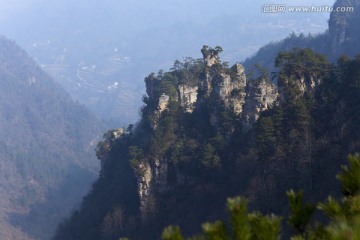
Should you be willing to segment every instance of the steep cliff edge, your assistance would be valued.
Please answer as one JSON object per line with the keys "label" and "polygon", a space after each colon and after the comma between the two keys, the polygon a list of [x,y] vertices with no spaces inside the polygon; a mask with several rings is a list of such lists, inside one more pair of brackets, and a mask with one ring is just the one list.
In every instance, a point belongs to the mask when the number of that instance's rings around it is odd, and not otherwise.
{"label": "steep cliff edge", "polygon": [[[268,80],[269,76],[262,76],[262,79],[247,79],[244,67],[238,63],[229,68],[220,61],[219,53],[223,50],[219,47],[214,49],[204,45],[201,51],[203,55],[203,59],[194,60],[184,63],[187,67],[181,70],[172,69],[175,71],[168,73],[162,73],[157,76],[153,74],[149,75],[146,80],[148,102],[154,103],[153,126],[156,126],[156,120],[167,107],[170,101],[178,102],[185,112],[191,113],[197,108],[208,107],[207,103],[214,100],[217,104],[213,105],[214,109],[208,109],[210,114],[210,120],[213,127],[217,127],[217,119],[221,118],[220,114],[222,110],[226,110],[237,118],[252,119],[257,119],[261,111],[265,110],[276,103],[278,94],[276,86]],[[246,124],[250,126],[256,121],[245,120]],[[188,73],[178,73],[182,71],[190,71]],[[190,77],[187,80],[184,76]],[[245,105],[247,109],[243,109]]]}
{"label": "steep cliff edge", "polygon": [[[160,122],[163,114],[167,116],[174,106],[181,106],[180,112],[191,113],[195,116],[201,112],[205,112],[208,116],[208,121],[209,127],[216,131],[231,133],[236,130],[236,125],[242,126],[244,130],[249,130],[259,117],[260,113],[274,106],[279,100],[276,86],[269,80],[269,76],[265,74],[257,78],[247,79],[244,67],[238,63],[230,68],[221,62],[219,54],[223,50],[219,47],[213,48],[204,45],[201,51],[203,55],[203,60],[192,60],[184,65],[191,64],[192,66],[166,73],[162,73],[157,75],[151,74],[146,79],[148,99],[146,101],[150,110],[150,125],[155,130]],[[171,158],[163,154],[153,158],[147,163],[142,162],[136,166],[138,174],[138,190],[141,206],[141,211],[143,216],[154,210],[153,202],[157,195],[162,194],[171,188],[196,180],[191,176],[184,174],[178,167],[174,165]],[[210,159],[209,165],[221,164],[215,159]],[[192,73],[180,74],[175,71],[188,71]],[[186,82],[183,76],[191,75]]]}
{"label": "steep cliff edge", "polygon": [[267,73],[262,73],[258,77],[250,80],[248,82],[246,90],[246,96],[244,104],[244,113],[242,117],[243,121],[243,129],[248,130],[255,124],[259,117],[261,112],[265,111],[265,110],[269,109],[275,105],[278,104],[279,98],[278,88],[271,82]]}
{"label": "steep cliff edge", "polygon": [[[142,234],[155,222],[159,220],[159,209],[167,208],[168,204],[165,199],[179,189],[191,189],[205,179],[230,167],[226,146],[230,144],[229,140],[243,128],[249,130],[259,117],[260,113],[276,105],[278,98],[277,90],[265,74],[261,79],[256,77],[247,78],[244,67],[239,63],[229,68],[226,63],[222,63],[218,54],[223,50],[219,47],[215,49],[205,46],[202,48],[203,59],[196,59],[186,58],[184,62],[176,61],[173,68],[168,72],[161,71],[157,74],[151,74],[145,79],[147,94],[143,99],[145,105],[142,110],[142,118],[136,128],[130,127],[126,130],[109,132],[104,135],[104,141],[99,143],[97,149],[97,155],[102,163],[102,168],[99,182],[107,182],[111,185],[113,175],[121,173],[128,176],[133,175],[127,180],[133,188],[127,192],[120,190],[116,193],[120,195],[129,194],[136,196],[132,210],[127,209],[130,200],[109,200],[114,208],[118,207],[124,210],[123,219],[135,219],[134,226],[140,222],[147,227],[142,230]],[[93,224],[107,224],[105,219],[112,211],[105,210],[98,216],[94,216]],[[114,228],[105,230],[100,228],[95,236],[104,237],[123,232]],[[95,188],[88,198],[92,202],[103,189]],[[69,238],[69,236],[59,234],[57,239]],[[129,228],[122,233],[131,235]],[[104,195],[110,194],[106,189]],[[108,195],[107,199],[114,199]]]}

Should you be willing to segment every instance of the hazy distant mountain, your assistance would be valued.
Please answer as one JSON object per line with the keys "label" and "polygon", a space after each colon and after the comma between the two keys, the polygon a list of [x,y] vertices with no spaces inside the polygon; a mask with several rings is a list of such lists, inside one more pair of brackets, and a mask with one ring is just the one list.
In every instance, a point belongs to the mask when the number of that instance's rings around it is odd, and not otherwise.
{"label": "hazy distant mountain", "polygon": [[95,116],[82,106],[73,102],[68,94],[49,76],[21,49],[13,42],[0,36],[0,200],[0,239],[48,239],[60,219],[76,207],[82,196],[86,192],[98,171],[99,165],[94,156],[94,148],[105,127]]}
{"label": "hazy distant mountain", "polygon": [[278,52],[290,50],[295,47],[300,48],[308,47],[327,56],[331,61],[336,62],[341,55],[346,55],[353,57],[360,53],[360,27],[358,23],[360,22],[360,0],[339,0],[334,4],[334,8],[341,7],[353,7],[355,11],[345,12],[332,12],[330,16],[328,29],[323,34],[309,36],[300,34],[298,35],[294,34],[278,42],[268,44],[262,47],[255,55],[250,57],[244,61],[244,66],[249,67],[254,64],[259,64],[270,69],[274,69],[274,59]]}
{"label": "hazy distant mountain", "polygon": [[[293,13],[269,14],[261,12],[261,6],[269,1],[221,1],[217,0],[207,1],[167,1],[163,0],[149,1],[122,1],[112,0],[98,1],[94,0],[88,1],[83,0],[75,1],[64,0],[60,1],[33,0],[29,1],[17,0],[2,3],[4,15],[0,20],[0,31],[20,43],[37,61],[48,72],[69,92],[74,99],[86,105],[104,119],[114,118],[119,122],[131,122],[138,118],[138,109],[141,104],[140,100],[145,91],[142,81],[145,75],[154,69],[169,69],[173,63],[173,59],[188,56],[196,57],[200,54],[198,50],[204,44],[221,46],[226,50],[223,59],[232,62],[241,60],[253,53],[261,46],[270,41],[279,40],[292,32],[321,32],[325,30],[328,13],[315,13],[309,14]],[[284,3],[288,5],[315,4],[308,0],[299,1],[291,0]],[[316,1],[317,5],[332,4],[332,0]]]}

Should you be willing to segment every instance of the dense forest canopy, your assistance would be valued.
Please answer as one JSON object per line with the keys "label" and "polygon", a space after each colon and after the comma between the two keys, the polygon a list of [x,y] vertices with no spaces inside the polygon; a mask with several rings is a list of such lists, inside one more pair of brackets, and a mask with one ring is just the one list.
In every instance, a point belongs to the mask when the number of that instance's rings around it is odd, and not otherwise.
{"label": "dense forest canopy", "polygon": [[[203,240],[207,239],[212,240],[248,239],[265,240],[276,240],[281,238],[281,222],[287,220],[288,224],[293,228],[293,235],[290,239],[327,239],[331,240],[342,239],[358,239],[360,236],[360,209],[358,205],[360,184],[359,180],[360,176],[360,155],[349,156],[350,167],[344,166],[342,174],[336,175],[341,182],[343,197],[340,203],[330,195],[327,200],[322,203],[315,204],[303,202],[303,192],[295,192],[291,190],[287,192],[291,212],[289,216],[285,218],[274,215],[263,215],[259,212],[247,213],[248,200],[240,197],[234,198],[227,199],[227,209],[230,215],[228,223],[223,221],[202,224],[203,234],[187,239],[198,240]],[[184,239],[178,226],[169,226],[162,232],[162,240],[180,240]],[[329,220],[327,226],[321,223],[313,220],[312,218],[316,209],[322,211]]]}

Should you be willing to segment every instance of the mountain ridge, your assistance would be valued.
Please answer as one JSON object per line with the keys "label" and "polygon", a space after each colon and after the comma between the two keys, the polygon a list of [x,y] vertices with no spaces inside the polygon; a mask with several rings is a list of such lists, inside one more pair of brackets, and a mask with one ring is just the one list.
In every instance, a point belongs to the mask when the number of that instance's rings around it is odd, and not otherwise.
{"label": "mountain ridge", "polygon": [[[62,89],[49,75],[43,72],[33,59],[13,41],[1,35],[0,40],[0,136],[0,145],[1,187],[2,197],[0,202],[1,208],[1,224],[0,239],[34,239],[38,238],[49,239],[58,221],[76,206],[94,179],[99,168],[98,163],[93,156],[93,149],[99,136],[105,129],[105,125],[86,109],[82,106],[73,102],[69,94]],[[74,192],[68,193],[61,198],[59,194],[70,186],[61,185],[67,178],[74,178]],[[36,223],[41,227],[31,229],[29,226]],[[57,210],[51,210],[51,204],[57,205]],[[41,204],[41,208],[34,209],[34,206]],[[34,218],[27,218],[30,212]]]}
{"label": "mountain ridge", "polygon": [[337,12],[335,11],[331,12],[328,24],[328,29],[323,33],[312,35],[310,34],[307,36],[302,33],[297,35],[294,31],[290,36],[281,41],[271,43],[260,48],[260,50],[254,55],[246,59],[243,63],[246,68],[256,63],[271,70],[275,69],[272,65],[278,51],[287,51],[295,47],[301,48],[308,47],[327,56],[330,60],[334,62],[343,54],[353,57],[360,51],[359,41],[360,37],[359,34],[360,30],[357,24],[360,13],[359,0],[337,0],[333,6],[334,8],[341,7],[353,7],[353,12]]}

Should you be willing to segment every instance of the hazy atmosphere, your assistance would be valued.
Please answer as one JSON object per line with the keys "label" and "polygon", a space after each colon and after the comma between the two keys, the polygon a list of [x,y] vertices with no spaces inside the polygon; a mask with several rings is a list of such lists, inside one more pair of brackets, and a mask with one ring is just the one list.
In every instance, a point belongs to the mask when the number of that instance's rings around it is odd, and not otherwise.
{"label": "hazy atmosphere", "polygon": [[0,0],[0,240],[207,240],[360,239],[360,52],[360,0],[227,0],[156,0],[152,1],[94,0]]}
{"label": "hazy atmosphere", "polygon": [[[76,1],[60,0],[56,1],[36,0],[16,1],[2,1],[0,12],[0,25],[1,33],[20,44],[28,53],[70,93],[73,99],[87,106],[104,120],[114,120],[117,125],[130,123],[138,119],[138,109],[141,105],[141,97],[145,92],[144,77],[151,72],[172,67],[174,61],[186,57],[201,57],[200,49],[203,45],[220,46],[224,49],[223,60],[233,63],[241,61],[255,53],[261,46],[270,42],[279,40],[293,33],[315,34],[326,31],[329,13],[262,13],[262,6],[270,2],[262,0],[256,1],[214,0],[210,1],[198,0],[168,1],[162,0],[148,1],[80,0]],[[334,1],[318,0],[291,0],[282,3],[289,5],[326,5],[331,6]]]}

